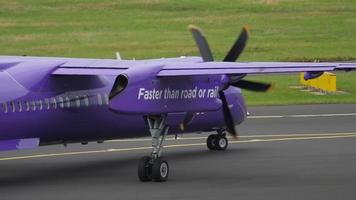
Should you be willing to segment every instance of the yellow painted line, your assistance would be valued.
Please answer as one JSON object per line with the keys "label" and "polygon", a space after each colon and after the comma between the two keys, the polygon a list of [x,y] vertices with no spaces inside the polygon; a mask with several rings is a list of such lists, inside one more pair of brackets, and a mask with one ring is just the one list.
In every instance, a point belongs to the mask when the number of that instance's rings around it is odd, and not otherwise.
{"label": "yellow painted line", "polygon": [[[263,137],[261,138],[270,137],[294,137],[317,136],[322,136],[341,135],[355,135],[356,133],[330,133],[310,134],[300,134],[296,133],[294,134],[277,134],[259,135],[255,135],[239,136],[239,138],[250,138]],[[151,138],[137,138],[133,139],[126,139],[110,140],[104,142],[138,142],[151,141]],[[200,136],[198,137],[180,137],[176,139],[174,137],[166,138],[166,141],[187,140],[196,140],[205,139],[208,137],[206,136]],[[230,137],[228,136],[228,138],[232,138]]]}
{"label": "yellow painted line", "polygon": [[[134,147],[136,148],[131,148],[111,149],[101,150],[87,151],[71,152],[61,153],[41,154],[25,156],[20,156],[10,157],[0,158],[0,161],[15,160],[28,159],[35,158],[54,157],[61,156],[82,155],[89,154],[102,153],[119,152],[128,151],[147,150],[152,148],[150,147]],[[356,134],[351,134],[347,135],[343,135],[321,136],[302,137],[282,138],[260,139],[255,139],[239,141],[229,141],[230,144],[247,143],[269,142],[280,141],[294,141],[305,140],[328,139],[348,138],[352,138],[356,137]],[[205,141],[204,143],[183,144],[171,145],[163,146],[166,148],[193,147],[191,146],[204,146],[206,145]]]}
{"label": "yellow painted line", "polygon": [[114,152],[127,151],[142,150],[151,149],[151,147],[138,147],[134,148],[130,148],[114,149],[97,150],[91,151],[86,151],[72,152],[58,153],[44,154],[40,154],[25,156],[19,156],[3,158],[0,158],[0,161],[13,160],[25,159],[36,158],[50,157],[61,156],[79,155],[86,154],[103,153]]}

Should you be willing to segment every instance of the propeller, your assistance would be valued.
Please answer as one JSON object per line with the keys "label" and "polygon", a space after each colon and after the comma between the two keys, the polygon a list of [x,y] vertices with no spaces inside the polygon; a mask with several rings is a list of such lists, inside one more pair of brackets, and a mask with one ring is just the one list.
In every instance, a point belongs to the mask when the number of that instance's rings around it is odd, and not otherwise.
{"label": "propeller", "polygon": [[202,33],[199,28],[193,25],[189,25],[188,28],[191,32],[193,36],[197,46],[199,49],[199,50],[204,62],[209,62],[214,61],[214,59],[207,41],[205,37]]}
{"label": "propeller", "polygon": [[183,131],[185,131],[185,130],[189,123],[193,120],[194,116],[194,114],[192,113],[186,113],[185,117],[180,125],[180,129]]}
{"label": "propeller", "polygon": [[[215,61],[212,54],[208,43],[205,37],[202,33],[199,28],[193,25],[189,25],[188,27],[192,34],[197,45],[204,62],[210,62]],[[235,62],[243,51],[247,43],[249,36],[249,31],[247,27],[248,26],[244,26],[239,36],[225,57],[223,61],[226,62]],[[268,83],[264,83],[246,80],[237,80],[229,84],[237,87],[241,87],[243,89],[259,92],[265,92],[270,89],[272,85]],[[242,83],[238,84],[239,81],[242,81]]]}
{"label": "propeller", "polygon": [[234,120],[229,107],[225,96],[224,91],[219,91],[219,96],[222,101],[222,108],[224,119],[226,126],[227,130],[234,139],[238,139],[238,134],[235,128]]}
{"label": "propeller", "polygon": [[230,84],[230,85],[244,89],[249,90],[256,92],[265,92],[273,88],[273,85],[268,83],[257,82],[248,80],[239,80],[239,81],[231,83]]}
{"label": "propeller", "polygon": [[223,60],[225,62],[235,62],[240,55],[243,51],[247,43],[249,36],[249,31],[247,27],[248,26],[244,26],[239,36],[230,50]]}
{"label": "propeller", "polygon": [[[248,26],[244,26],[239,36],[223,60],[225,62],[235,62],[241,54],[246,46],[249,36],[249,31],[247,27]],[[204,62],[210,62],[214,61],[214,59],[208,43],[205,37],[202,33],[199,28],[193,25],[189,25],[189,29],[192,34],[197,46],[198,46],[201,55]],[[230,77],[230,81],[228,85],[229,86],[239,87],[240,88],[257,92],[265,92],[269,90],[272,86],[271,84],[267,83],[255,82],[257,81],[242,80],[245,76],[244,74],[240,74],[240,78],[234,80],[234,77]],[[222,102],[222,109],[225,123],[227,130],[233,138],[237,139],[238,135],[237,130],[236,132],[233,116],[228,105],[224,91],[219,91],[219,96]]]}

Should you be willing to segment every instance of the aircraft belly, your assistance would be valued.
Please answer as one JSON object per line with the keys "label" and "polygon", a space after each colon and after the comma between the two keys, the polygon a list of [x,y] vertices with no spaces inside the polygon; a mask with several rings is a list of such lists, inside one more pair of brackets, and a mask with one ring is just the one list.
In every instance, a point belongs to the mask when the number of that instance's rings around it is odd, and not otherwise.
{"label": "aircraft belly", "polygon": [[[0,140],[5,140],[31,138],[40,138],[41,143],[59,143],[68,141],[71,142],[88,141],[103,140],[119,138],[143,137],[150,136],[146,123],[141,115],[130,115],[118,114],[110,111],[107,106],[52,110],[48,111],[33,111],[17,113],[0,114]],[[198,113],[184,132],[189,132],[211,130],[212,127],[221,125],[223,123],[220,116],[215,112]],[[182,133],[178,126],[175,126],[170,129],[170,134]]]}

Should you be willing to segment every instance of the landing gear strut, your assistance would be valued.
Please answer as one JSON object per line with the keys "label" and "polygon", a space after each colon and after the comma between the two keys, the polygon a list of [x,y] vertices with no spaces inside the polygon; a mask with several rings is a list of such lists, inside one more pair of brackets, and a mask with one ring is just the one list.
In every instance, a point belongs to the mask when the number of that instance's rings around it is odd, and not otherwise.
{"label": "landing gear strut", "polygon": [[226,150],[226,149],[228,146],[228,141],[226,137],[226,132],[219,129],[218,134],[212,134],[208,136],[207,141],[207,146],[209,150]]}
{"label": "landing gear strut", "polygon": [[143,157],[139,160],[138,167],[138,176],[140,180],[144,182],[151,181],[162,182],[168,180],[169,171],[169,167],[168,162],[161,157],[162,145],[166,135],[167,135],[169,128],[165,123],[166,119],[165,116],[147,116],[146,119],[148,123],[150,132],[152,137],[152,145],[153,149],[151,155],[152,156],[147,156]]}

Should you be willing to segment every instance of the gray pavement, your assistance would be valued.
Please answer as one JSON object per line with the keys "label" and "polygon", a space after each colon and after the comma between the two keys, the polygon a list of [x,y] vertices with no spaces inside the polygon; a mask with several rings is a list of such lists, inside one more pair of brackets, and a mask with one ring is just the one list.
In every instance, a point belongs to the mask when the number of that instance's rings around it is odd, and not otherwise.
{"label": "gray pavement", "polygon": [[249,109],[251,116],[245,123],[237,128],[242,136],[241,141],[236,143],[232,140],[227,152],[209,152],[204,144],[207,134],[193,134],[184,136],[183,139],[166,141],[169,147],[164,150],[164,157],[168,160],[171,169],[169,181],[164,183],[140,183],[136,176],[137,159],[151,151],[147,148],[134,149],[138,147],[149,147],[151,141],[143,139],[107,142],[103,144],[89,144],[85,146],[74,144],[67,147],[57,146],[42,147],[36,150],[5,152],[0,152],[0,200],[15,199],[201,199],[354,199],[356,195],[356,122],[356,105],[345,105],[282,106],[254,107]]}

